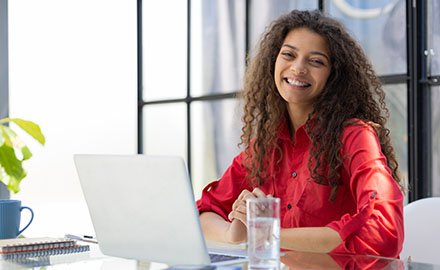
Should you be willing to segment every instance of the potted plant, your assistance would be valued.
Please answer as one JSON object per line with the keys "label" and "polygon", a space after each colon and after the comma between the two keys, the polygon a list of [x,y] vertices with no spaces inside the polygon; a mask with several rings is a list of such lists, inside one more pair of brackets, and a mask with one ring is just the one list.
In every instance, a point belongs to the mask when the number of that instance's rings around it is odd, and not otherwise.
{"label": "potted plant", "polygon": [[0,120],[0,182],[3,182],[7,187],[7,189],[15,193],[20,192],[20,183],[26,176],[26,172],[22,165],[23,161],[30,159],[32,157],[32,153],[20,137],[8,126],[5,124],[12,122],[22,129],[36,140],[43,145],[45,144],[45,138],[41,131],[39,126],[33,122],[17,118],[4,118]]}

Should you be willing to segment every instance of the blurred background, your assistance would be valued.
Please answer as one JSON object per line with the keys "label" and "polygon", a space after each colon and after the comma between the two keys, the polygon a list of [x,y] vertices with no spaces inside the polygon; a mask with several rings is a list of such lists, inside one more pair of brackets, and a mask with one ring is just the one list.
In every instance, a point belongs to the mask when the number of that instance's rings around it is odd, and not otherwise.
{"label": "blurred background", "polygon": [[[241,105],[236,96],[242,88],[246,55],[251,54],[261,34],[274,18],[293,9],[320,9],[340,20],[361,44],[383,82],[390,115],[389,126],[403,177],[411,187],[406,201],[432,196],[440,196],[440,108],[440,56],[439,1],[419,1],[415,7],[412,0],[172,0],[165,1],[86,0],[1,0],[0,40],[1,78],[0,117],[18,117],[38,123],[46,137],[46,146],[42,147],[24,134],[19,133],[35,155],[23,164],[29,175],[21,183],[21,192],[10,196],[35,209],[35,220],[26,232],[30,236],[76,233],[87,234],[93,231],[74,167],[72,155],[76,153],[177,155],[184,158],[190,171],[196,200],[206,184],[220,177],[241,149],[237,146],[241,132]],[[121,185],[129,184],[129,179],[121,179]],[[47,219],[55,225],[47,228]]]}

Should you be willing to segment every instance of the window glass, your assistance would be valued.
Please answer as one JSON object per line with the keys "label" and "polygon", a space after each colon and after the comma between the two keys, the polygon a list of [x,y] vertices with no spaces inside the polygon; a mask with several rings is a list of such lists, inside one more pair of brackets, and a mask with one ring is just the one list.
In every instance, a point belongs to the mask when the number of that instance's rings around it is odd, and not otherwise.
{"label": "window glass", "polygon": [[406,84],[395,84],[391,85],[385,85],[384,90],[386,93],[386,103],[390,113],[390,118],[386,127],[390,129],[392,142],[399,165],[399,170],[403,179],[405,180],[405,185],[407,185],[408,177],[408,129],[407,125],[408,117],[407,113],[408,109],[407,100],[407,88]]}
{"label": "window glass", "polygon": [[241,152],[237,144],[239,143],[241,132],[241,109],[238,105],[238,99],[224,99],[216,101],[207,101],[193,102],[191,105],[191,133],[192,161],[192,178],[196,198],[199,198],[202,190],[205,185],[221,177],[232,162],[233,158]]}
{"label": "window glass", "polygon": [[430,0],[428,6],[428,17],[429,15],[428,24],[428,36],[429,40],[428,45],[428,56],[430,60],[429,62],[430,68],[430,74],[440,76],[440,15],[439,17],[440,11],[440,1],[434,0]]}
{"label": "window glass", "polygon": [[440,87],[436,86],[431,88],[431,104],[432,112],[431,116],[432,122],[432,176],[433,179],[432,184],[432,196],[440,196],[440,106],[437,105],[440,104]]}
{"label": "window glass", "polygon": [[318,9],[318,1],[306,0],[290,1],[292,0],[251,0],[250,7],[250,15],[249,17],[250,21],[249,23],[250,27],[249,31],[250,37],[250,49],[252,50],[256,46],[261,35],[271,22],[273,20],[282,14],[287,13],[294,9],[306,10],[311,9]]}
{"label": "window glass", "polygon": [[187,72],[186,68],[187,62],[187,2],[179,0],[168,0],[166,1],[142,1],[142,21],[143,67],[143,98],[148,101],[153,100],[158,100],[170,98],[182,98],[186,96],[187,92]]}
{"label": "window glass", "polygon": [[180,156],[187,161],[187,116],[186,109],[187,107],[185,103],[173,103],[171,104],[165,104],[144,106],[143,113],[143,153],[153,155],[175,155]]}
{"label": "window glass", "polygon": [[196,96],[221,93],[236,92],[242,88],[242,78],[244,73],[245,63],[245,0],[226,1],[222,0],[211,0],[207,1],[199,0],[193,0],[191,6],[191,96]]}
{"label": "window glass", "polygon": [[406,0],[371,0],[367,1],[355,0],[332,0],[327,3],[329,13],[340,21],[350,30],[360,43],[374,66],[377,73],[383,75],[406,73],[407,69],[406,54]]}
{"label": "window glass", "polygon": [[[8,6],[8,18],[0,16],[0,21],[9,19],[9,115],[33,121],[39,125],[46,138],[46,143],[44,147],[19,128],[15,129],[33,153],[33,158],[22,163],[28,174],[21,183],[21,191],[16,194],[11,194],[11,198],[21,200],[23,204],[32,207],[36,218],[23,234],[27,237],[56,236],[63,235],[67,232],[83,232],[87,234],[94,234],[93,228],[73,160],[73,154],[119,154],[128,155],[136,153],[137,110],[136,89],[137,58],[136,49],[137,36],[136,29],[136,1],[92,1],[86,0],[64,1],[53,0],[32,1],[0,1]],[[25,211],[21,217],[21,229],[30,218]],[[4,264],[10,264],[0,259],[0,269],[9,268]],[[49,257],[42,257],[40,262],[48,262]],[[39,266],[35,269],[51,269],[52,267]],[[85,268],[72,266],[66,268]],[[5,63],[0,61],[0,67]]]}

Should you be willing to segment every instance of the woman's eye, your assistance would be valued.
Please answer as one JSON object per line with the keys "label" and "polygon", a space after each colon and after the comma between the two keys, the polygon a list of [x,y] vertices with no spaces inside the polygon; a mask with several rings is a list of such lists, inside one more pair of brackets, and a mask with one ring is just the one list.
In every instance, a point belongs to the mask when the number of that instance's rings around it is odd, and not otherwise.
{"label": "woman's eye", "polygon": [[312,59],[311,62],[314,63],[321,65],[324,65],[324,62],[318,59]]}
{"label": "woman's eye", "polygon": [[282,55],[285,56],[290,57],[294,57],[292,56],[294,55],[289,52],[283,52]]}

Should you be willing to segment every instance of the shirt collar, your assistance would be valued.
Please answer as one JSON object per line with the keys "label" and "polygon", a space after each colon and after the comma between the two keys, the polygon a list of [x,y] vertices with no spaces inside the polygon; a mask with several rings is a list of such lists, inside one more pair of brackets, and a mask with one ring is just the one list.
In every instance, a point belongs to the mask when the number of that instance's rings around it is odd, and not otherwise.
{"label": "shirt collar", "polygon": [[[287,140],[291,141],[291,137],[289,129],[289,122],[288,124],[289,119],[287,113],[281,118],[278,128],[278,137],[283,140]],[[295,136],[297,143],[301,141],[304,139],[311,140],[310,134],[306,132],[306,126],[307,122],[300,126],[296,132]],[[312,120],[309,120],[310,128],[312,128],[316,125],[316,121],[314,119],[310,119]]]}

